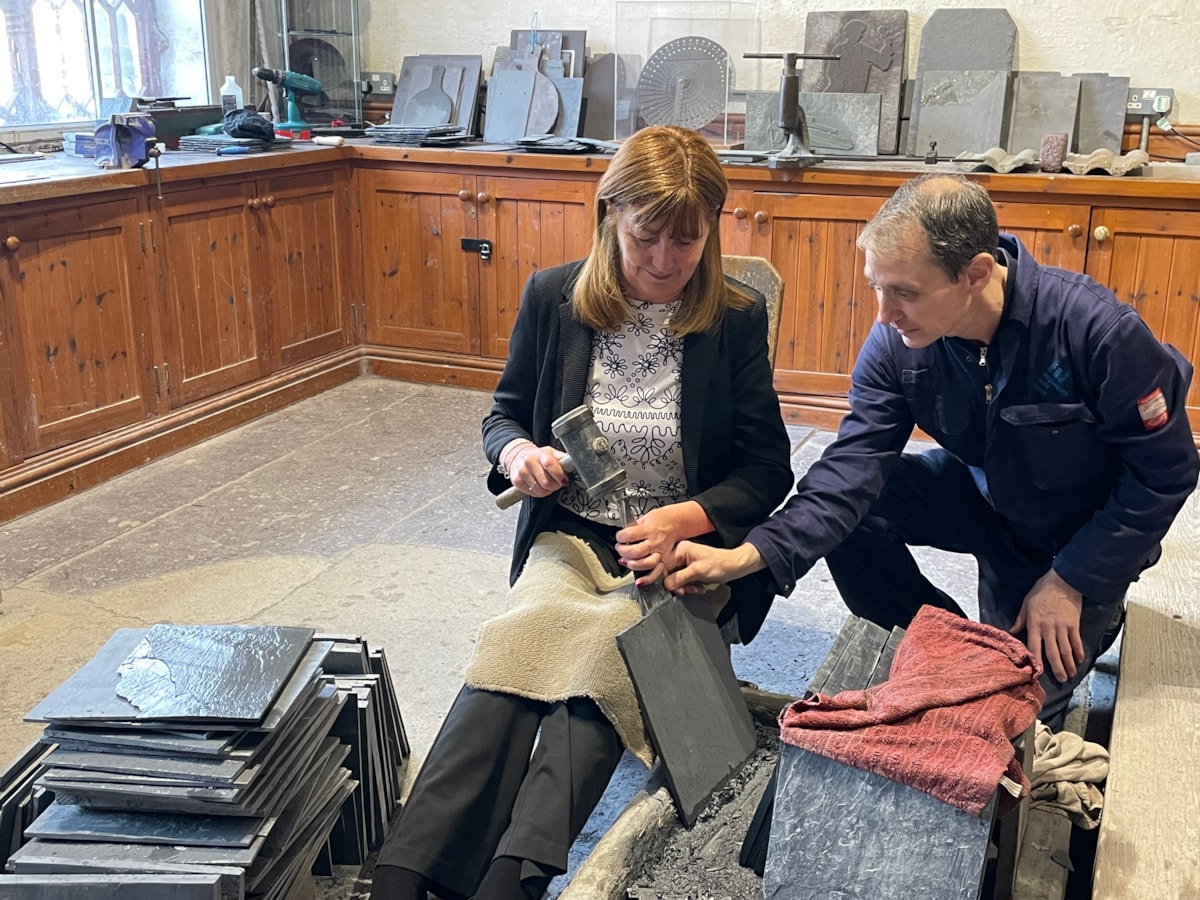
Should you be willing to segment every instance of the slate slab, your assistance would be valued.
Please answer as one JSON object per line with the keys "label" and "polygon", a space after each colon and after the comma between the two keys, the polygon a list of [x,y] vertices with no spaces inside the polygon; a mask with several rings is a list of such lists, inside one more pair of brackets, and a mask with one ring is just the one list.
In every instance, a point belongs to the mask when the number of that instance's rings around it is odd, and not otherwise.
{"label": "slate slab", "polygon": [[1119,154],[1128,100],[1129,78],[1097,73],[1085,73],[1076,75],[1080,80],[1079,114],[1074,143],[1071,148],[1075,152],[1087,154],[1101,148]]}
{"label": "slate slab", "polygon": [[111,875],[85,875],[40,874],[36,875],[8,875],[0,877],[0,897],[4,900],[219,900],[227,900],[222,890],[222,875],[213,874],[141,875],[123,874],[118,884]]}
{"label": "slate slab", "polygon": [[145,634],[128,658],[118,666],[117,694],[139,709],[138,717],[165,720],[188,719],[208,719],[255,723],[261,720],[311,644],[313,629],[283,626],[186,625],[155,625]]}
{"label": "slate slab", "polygon": [[1058,73],[1016,73],[1013,79],[1009,131],[1006,146],[1010,153],[1018,153],[1026,149],[1040,148],[1042,137],[1047,134],[1067,134],[1067,147],[1073,144],[1079,107],[1080,79],[1076,76],[1064,76]]}
{"label": "slate slab", "polygon": [[[1018,65],[1018,32],[1015,22],[1004,8],[982,9],[939,9],[934,11],[922,30],[915,78],[922,81],[928,72],[1002,71],[1010,74]],[[923,114],[918,96],[913,104],[909,129],[909,139],[906,150],[909,155],[923,156],[928,142],[920,143],[920,119]],[[981,148],[971,148],[982,150],[998,145],[999,141]],[[944,155],[940,143],[938,155]]]}
{"label": "slate slab", "polygon": [[202,720],[233,725],[259,723],[307,650],[312,638],[312,629],[281,626],[184,626],[158,625],[148,629],[119,629],[98,653],[25,717],[26,721],[63,722],[90,720],[126,722],[172,722]]}
{"label": "slate slab", "polygon": [[941,900],[974,900],[979,897],[992,821],[991,805],[980,819],[921,792],[866,771],[781,743],[778,779],[763,886],[765,898],[824,897],[935,897]]}
{"label": "slate slab", "polygon": [[846,12],[815,11],[807,14],[804,49],[805,54],[834,54],[842,56],[839,61],[805,60],[801,83],[804,92],[869,93],[880,94],[881,103],[878,125],[877,148],[869,153],[893,154],[897,152],[901,100],[904,81],[907,75],[906,47],[909,14],[904,10],[873,10]]}
{"label": "slate slab", "polygon": [[918,155],[924,155],[931,141],[937,141],[937,156],[955,156],[963,152],[980,153],[1000,145],[1005,132],[1006,116],[1009,106],[1009,72],[984,69],[980,71],[928,71],[921,75],[913,107],[921,110],[917,119],[916,145]]}
{"label": "slate slab", "polygon": [[[817,93],[800,92],[799,103],[807,118],[811,150],[827,155],[850,155],[877,156],[880,126],[880,96],[876,94]],[[755,92],[746,93],[746,121],[745,150],[781,150],[786,142],[783,132],[776,125],[778,118],[778,92]]]}
{"label": "slate slab", "polygon": [[756,744],[755,731],[717,625],[705,615],[706,602],[695,603],[671,597],[617,636],[619,649],[629,669],[653,745],[665,769],[669,788],[683,823],[690,827],[711,795],[753,754]]}
{"label": "slate slab", "polygon": [[409,101],[423,91],[429,91],[434,85],[435,67],[441,67],[439,87],[450,99],[451,107],[447,121],[468,131],[473,132],[482,70],[482,57],[478,55],[421,54],[417,56],[404,57],[397,79],[391,121],[397,124],[404,122]]}
{"label": "slate slab", "polygon": [[222,846],[249,847],[257,835],[268,833],[272,823],[254,818],[91,810],[70,804],[52,803],[26,831],[26,836],[61,840],[165,844],[191,846]]}

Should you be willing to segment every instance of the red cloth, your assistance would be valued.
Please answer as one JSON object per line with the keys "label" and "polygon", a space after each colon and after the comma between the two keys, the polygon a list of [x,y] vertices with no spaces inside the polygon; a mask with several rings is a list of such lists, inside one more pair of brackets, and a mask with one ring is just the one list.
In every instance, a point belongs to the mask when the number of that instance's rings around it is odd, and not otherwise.
{"label": "red cloth", "polygon": [[[1028,792],[1030,783],[1015,758],[1011,740],[1024,732],[1035,719],[1046,695],[1037,680],[1043,670],[1022,642],[997,628],[968,620],[927,605],[918,612],[896,650],[888,680],[874,687],[794,702],[779,715],[782,741],[910,786],[975,815],[979,816],[1005,774],[1021,785],[1021,796]],[[1015,804],[1017,799],[1003,791],[1001,811]]]}

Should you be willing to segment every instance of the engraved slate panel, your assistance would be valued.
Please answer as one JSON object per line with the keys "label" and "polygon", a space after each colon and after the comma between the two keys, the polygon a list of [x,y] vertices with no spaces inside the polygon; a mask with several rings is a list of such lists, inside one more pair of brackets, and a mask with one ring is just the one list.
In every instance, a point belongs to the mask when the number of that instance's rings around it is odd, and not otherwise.
{"label": "engraved slate panel", "polygon": [[834,54],[842,56],[839,61],[806,60],[801,82],[804,92],[859,93],[875,93],[881,96],[881,109],[878,124],[877,150],[870,153],[897,153],[900,110],[903,84],[907,74],[906,49],[908,14],[906,10],[875,10],[850,12],[819,11],[807,13],[804,52],[811,54]]}
{"label": "engraved slate panel", "polygon": [[1042,136],[1047,134],[1066,133],[1068,147],[1074,143],[1075,127],[1079,108],[1080,80],[1077,76],[1063,76],[1058,73],[1022,73],[1015,74],[1013,81],[1009,132],[1006,147],[1011,153],[1040,148]]}
{"label": "engraved slate panel", "polygon": [[[938,9],[930,17],[922,31],[916,75],[919,82],[929,72],[1002,71],[1009,74],[1018,66],[1018,31],[1010,14],[1005,9],[989,8],[985,9]],[[919,143],[921,109],[918,96],[912,108],[907,151],[909,155],[924,155],[927,143]],[[987,149],[999,145],[998,141],[978,149]],[[939,155],[944,155],[939,144]]]}
{"label": "engraved slate panel", "polygon": [[[880,129],[880,96],[876,94],[819,93],[801,92],[798,100],[807,118],[811,149],[825,155],[850,155],[873,156],[877,155]],[[784,133],[777,127],[778,111],[778,92],[747,92],[745,150],[780,150],[785,144]]]}
{"label": "engraved slate panel", "polygon": [[1072,151],[1088,154],[1100,148],[1119,154],[1128,100],[1129,78],[1113,76],[1101,73],[1084,73],[1076,75],[1080,80],[1079,114],[1074,143],[1071,147]]}
{"label": "engraved slate panel", "polygon": [[1004,133],[1009,91],[1009,72],[989,70],[985,71],[928,71],[921,76],[914,104],[920,111],[916,134],[916,146],[923,155],[930,141],[936,141],[938,156],[954,156],[964,152],[981,152],[1000,145]]}

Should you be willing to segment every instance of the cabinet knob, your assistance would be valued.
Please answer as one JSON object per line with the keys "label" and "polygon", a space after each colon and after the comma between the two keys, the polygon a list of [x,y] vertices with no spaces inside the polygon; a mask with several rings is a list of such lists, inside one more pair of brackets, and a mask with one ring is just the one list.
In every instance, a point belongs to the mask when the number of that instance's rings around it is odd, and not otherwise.
{"label": "cabinet knob", "polygon": [[10,236],[3,242],[6,249],[13,252],[19,250],[21,243],[20,239],[15,236]]}
{"label": "cabinet knob", "polygon": [[465,189],[463,189],[458,192],[458,198],[462,201],[466,202],[472,199],[472,195],[470,191]]}
{"label": "cabinet knob", "polygon": [[477,204],[484,205],[490,202],[492,198],[490,194],[486,192],[479,192],[476,196]]}
{"label": "cabinet knob", "polygon": [[1093,232],[1093,237],[1098,243],[1102,243],[1108,239],[1111,235],[1110,231],[1105,225],[1100,225],[1095,228]]}
{"label": "cabinet knob", "polygon": [[262,200],[259,198],[252,198],[247,201],[247,207],[252,210],[259,210],[262,206]]}
{"label": "cabinet knob", "polygon": [[733,210],[733,214],[734,218],[739,220],[743,220],[747,217],[748,211],[743,207],[735,207]]}
{"label": "cabinet knob", "polygon": [[269,208],[273,208],[276,204],[276,199],[273,195],[269,195],[264,198],[262,202],[265,207]]}
{"label": "cabinet knob", "polygon": [[759,224],[765,224],[768,220],[768,214],[763,210],[759,210],[754,213],[754,220]]}
{"label": "cabinet knob", "polygon": [[1076,223],[1072,223],[1067,227],[1067,232],[1071,238],[1079,237],[1082,233],[1082,227]]}

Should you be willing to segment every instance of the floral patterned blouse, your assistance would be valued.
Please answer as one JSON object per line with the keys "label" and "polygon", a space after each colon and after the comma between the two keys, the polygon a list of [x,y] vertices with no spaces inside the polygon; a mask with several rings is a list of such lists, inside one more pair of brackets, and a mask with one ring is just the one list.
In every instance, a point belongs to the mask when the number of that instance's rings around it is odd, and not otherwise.
{"label": "floral patterned blouse", "polygon": [[[670,336],[666,329],[679,303],[654,304],[629,300],[629,314],[620,331],[596,333],[593,343],[591,367],[585,401],[591,408],[596,425],[617,456],[625,462],[627,477],[626,493],[633,511],[638,517],[648,510],[686,500],[680,425],[680,370],[684,340]],[[616,501],[590,498],[576,476],[559,494],[559,503],[583,518],[619,524],[620,513]]]}

